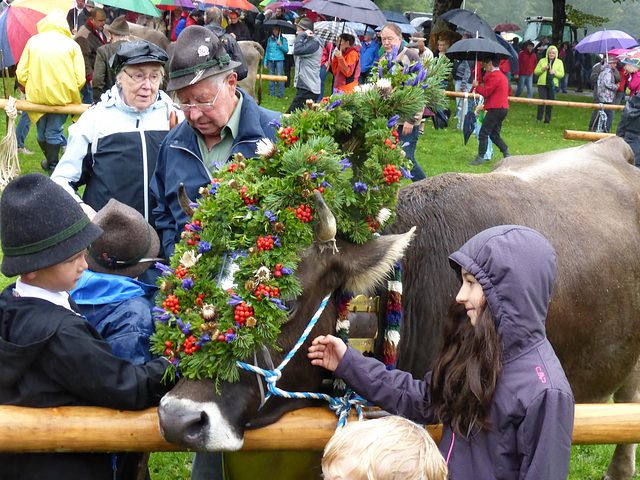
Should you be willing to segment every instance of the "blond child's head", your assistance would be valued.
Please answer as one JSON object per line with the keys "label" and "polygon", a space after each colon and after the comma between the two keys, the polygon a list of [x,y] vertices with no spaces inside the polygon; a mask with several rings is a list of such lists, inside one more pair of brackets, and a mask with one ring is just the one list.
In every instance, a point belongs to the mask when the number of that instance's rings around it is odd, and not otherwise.
{"label": "blond child's head", "polygon": [[322,463],[323,474],[327,480],[447,480],[448,472],[445,462],[432,438],[424,428],[408,420],[398,416],[390,416],[361,422],[351,422],[335,434],[326,445]]}

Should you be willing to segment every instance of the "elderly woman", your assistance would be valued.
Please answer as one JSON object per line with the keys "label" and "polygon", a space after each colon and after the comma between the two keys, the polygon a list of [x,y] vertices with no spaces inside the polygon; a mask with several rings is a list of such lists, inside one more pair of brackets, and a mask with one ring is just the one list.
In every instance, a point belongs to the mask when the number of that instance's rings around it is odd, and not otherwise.
{"label": "elderly woman", "polygon": [[[168,95],[159,90],[164,74],[163,66],[168,58],[166,52],[155,45],[145,41],[123,42],[115,55],[113,67],[116,71],[116,84],[101,96],[100,101],[81,116],[78,122],[69,128],[69,143],[66,151],[52,175],[52,179],[76,198],[90,218],[113,198],[139,211],[149,223],[154,224],[151,212],[155,205],[149,192],[149,182],[155,168],[159,147],[170,128],[170,115],[175,109]],[[86,185],[82,198],[78,195],[77,190],[82,185]]]}
{"label": "elderly woman", "polygon": [[[419,127],[422,120],[422,110],[413,117],[403,119],[402,129],[398,138],[401,145],[408,143],[403,149],[406,155],[413,163],[413,167],[411,173],[413,177],[413,181],[417,181],[426,178],[425,173],[415,159],[415,154],[419,133]],[[382,45],[386,55],[391,56],[395,48],[397,52],[396,61],[405,65],[421,61],[418,53],[414,50],[402,45],[402,32],[399,26],[394,23],[387,23],[381,31],[381,35]]]}

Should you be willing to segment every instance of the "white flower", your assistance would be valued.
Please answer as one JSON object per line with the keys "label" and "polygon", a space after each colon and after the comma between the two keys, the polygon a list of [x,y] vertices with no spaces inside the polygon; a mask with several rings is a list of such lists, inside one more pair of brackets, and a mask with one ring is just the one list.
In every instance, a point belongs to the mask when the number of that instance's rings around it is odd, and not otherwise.
{"label": "white flower", "polygon": [[272,157],[276,150],[276,144],[268,138],[263,138],[257,142],[256,150],[256,154],[265,158],[269,158]]}
{"label": "white flower", "polygon": [[381,225],[385,225],[383,224],[389,219],[391,215],[391,211],[385,207],[383,208],[382,208],[378,214],[377,218],[377,222]]}
{"label": "white flower", "polygon": [[196,265],[198,261],[201,256],[201,254],[195,255],[197,254],[193,251],[186,251],[181,258],[180,262],[185,268],[189,268]]}
{"label": "white flower", "polygon": [[256,270],[255,274],[256,278],[260,281],[265,281],[270,279],[271,278],[271,274],[270,269],[265,266],[263,266]]}
{"label": "white flower", "polygon": [[208,56],[210,52],[209,48],[205,45],[200,45],[198,48],[197,52],[200,57]]}
{"label": "white flower", "polygon": [[364,83],[366,84],[359,85],[354,88],[354,92],[364,93],[368,92],[374,88],[374,84],[372,83]]}
{"label": "white flower", "polygon": [[386,78],[381,78],[377,80],[376,85],[380,90],[385,90],[389,89],[393,86],[392,85],[390,80]]}

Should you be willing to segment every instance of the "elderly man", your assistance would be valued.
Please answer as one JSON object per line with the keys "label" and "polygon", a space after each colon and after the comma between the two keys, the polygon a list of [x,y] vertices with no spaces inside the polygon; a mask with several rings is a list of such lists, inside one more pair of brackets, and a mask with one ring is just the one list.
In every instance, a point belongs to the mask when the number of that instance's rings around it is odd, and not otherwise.
{"label": "elderly man", "polygon": [[223,44],[227,53],[230,55],[231,59],[242,64],[236,69],[238,82],[247,77],[248,73],[248,68],[241,50],[235,38],[227,33],[225,29],[222,26],[222,21],[223,17],[222,12],[218,7],[212,6],[205,9],[205,27],[213,32]]}
{"label": "elderly man", "polygon": [[191,26],[184,30],[176,43],[176,50],[182,54],[173,56],[170,65],[170,80],[167,90],[174,92],[187,121],[181,123],[168,134],[160,148],[157,165],[150,188],[158,203],[156,210],[156,228],[160,234],[167,258],[173,254],[175,245],[180,239],[180,233],[188,219],[178,203],[178,186],[183,183],[190,198],[199,197],[199,188],[211,182],[218,168],[228,162],[235,154],[240,153],[247,158],[256,157],[256,143],[265,137],[274,140],[276,131],[269,123],[280,117],[279,113],[260,108],[249,95],[237,87],[237,75],[234,70],[240,65],[231,59],[217,36],[205,27]]}
{"label": "elderly man", "polygon": [[104,45],[108,42],[103,32],[106,21],[106,14],[104,10],[100,8],[95,7],[91,9],[90,17],[82,27],[78,31],[74,38],[81,48],[84,58],[86,74],[86,84],[81,92],[84,103],[92,103],[92,97],[91,84],[94,72],[93,69],[95,62],[97,50],[100,46]]}
{"label": "elderly man", "polygon": [[251,40],[251,35],[246,24],[240,20],[239,16],[237,11],[232,10],[229,14],[229,22],[226,28],[227,33],[233,37],[238,41],[242,41]]}

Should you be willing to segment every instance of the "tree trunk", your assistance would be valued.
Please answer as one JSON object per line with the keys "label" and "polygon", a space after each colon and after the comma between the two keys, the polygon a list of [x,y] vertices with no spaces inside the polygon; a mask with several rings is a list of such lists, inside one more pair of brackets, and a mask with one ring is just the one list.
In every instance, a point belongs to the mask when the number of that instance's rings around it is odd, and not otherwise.
{"label": "tree trunk", "polygon": [[[460,8],[462,4],[462,0],[434,0],[433,5],[433,18],[431,32],[437,32],[441,30],[450,29],[450,25],[446,22],[439,19],[439,16],[450,10],[457,8]],[[455,31],[455,27],[452,29]]]}
{"label": "tree trunk", "polygon": [[553,0],[553,11],[552,34],[551,44],[559,47],[563,40],[564,25],[566,21],[566,13],[565,8],[566,0]]}

